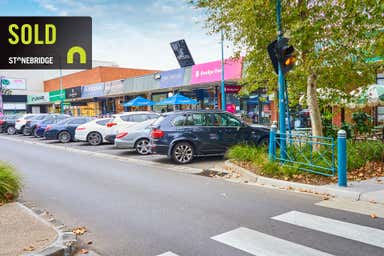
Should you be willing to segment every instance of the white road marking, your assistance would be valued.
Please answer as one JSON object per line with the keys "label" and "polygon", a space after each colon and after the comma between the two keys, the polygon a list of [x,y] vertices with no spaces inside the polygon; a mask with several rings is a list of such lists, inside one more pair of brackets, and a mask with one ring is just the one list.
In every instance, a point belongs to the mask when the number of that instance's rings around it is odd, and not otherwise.
{"label": "white road marking", "polygon": [[377,217],[384,218],[384,207],[382,204],[376,203],[377,204],[361,201],[354,201],[343,199],[334,199],[330,200],[327,200],[321,201],[315,204],[319,206],[337,209],[362,214],[368,215],[375,214]]}
{"label": "white road marking", "polygon": [[291,211],[271,218],[273,219],[292,224],[298,226],[322,232],[330,234],[352,240],[383,248],[384,248],[384,230],[381,230],[365,226],[350,223],[336,220],[296,211]]}
{"label": "white road marking", "polygon": [[210,239],[212,239],[238,249],[244,251],[253,255],[262,256],[279,256],[283,255],[288,256],[332,256],[330,254],[314,249],[285,240],[272,236],[250,229],[243,227],[241,227],[234,230],[215,236]]}
{"label": "white road marking", "polygon": [[164,253],[156,256],[178,256],[178,255],[171,252],[168,252]]}

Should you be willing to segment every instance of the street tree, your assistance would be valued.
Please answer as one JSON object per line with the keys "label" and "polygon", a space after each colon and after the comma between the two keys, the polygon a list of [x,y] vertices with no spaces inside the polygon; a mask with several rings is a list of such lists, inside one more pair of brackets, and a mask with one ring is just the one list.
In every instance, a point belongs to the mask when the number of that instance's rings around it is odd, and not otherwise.
{"label": "street tree", "polygon": [[[384,56],[384,1],[378,0],[281,0],[283,32],[285,37],[289,38],[289,42],[295,47],[297,56],[296,67],[286,75],[291,102],[297,102],[300,95],[307,93],[307,102],[310,113],[313,135],[322,137],[322,128],[320,108],[316,92],[316,88],[332,88],[348,92],[355,88],[374,82],[377,70],[383,68],[383,62],[370,62],[366,60],[376,56]],[[269,43],[276,39],[277,35],[276,14],[276,0],[195,0],[189,2],[195,7],[203,11],[206,15],[205,25],[211,33],[217,33],[223,30],[226,39],[234,44],[237,56],[244,53],[247,65],[245,72],[243,93],[249,93],[260,87],[267,87],[271,92],[277,89],[277,77],[274,72],[266,49]],[[330,97],[330,101],[336,100],[336,96]]]}

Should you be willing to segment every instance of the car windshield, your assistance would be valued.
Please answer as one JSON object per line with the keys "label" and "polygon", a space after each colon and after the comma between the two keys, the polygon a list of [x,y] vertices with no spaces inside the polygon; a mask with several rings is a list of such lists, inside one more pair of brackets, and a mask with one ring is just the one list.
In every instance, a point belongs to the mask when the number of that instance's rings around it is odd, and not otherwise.
{"label": "car windshield", "polygon": [[28,115],[24,117],[25,120],[29,120],[33,119],[36,115]]}
{"label": "car windshield", "polygon": [[61,125],[66,124],[71,120],[71,118],[67,118],[67,119],[62,120],[57,123],[57,125]]}
{"label": "car windshield", "polygon": [[42,120],[46,118],[48,116],[46,115],[38,115],[34,117],[30,120]]}

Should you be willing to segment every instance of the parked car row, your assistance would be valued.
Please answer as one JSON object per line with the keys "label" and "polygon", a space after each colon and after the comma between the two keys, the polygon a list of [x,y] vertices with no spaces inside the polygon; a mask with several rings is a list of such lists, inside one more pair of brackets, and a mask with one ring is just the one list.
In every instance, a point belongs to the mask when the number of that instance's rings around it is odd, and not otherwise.
{"label": "parked car row", "polygon": [[63,143],[68,143],[74,141],[83,141],[95,146],[105,143],[112,143],[116,148],[127,149],[134,149],[138,153],[144,155],[155,153],[167,156],[180,165],[191,162],[197,156],[224,155],[228,148],[239,143],[251,143],[259,145],[268,144],[269,129],[264,127],[255,127],[247,124],[230,113],[216,110],[188,110],[160,114],[148,111],[134,112],[125,112],[113,115],[109,118],[75,117],[57,114],[28,114],[20,116],[8,116],[0,120],[0,133],[5,131],[9,134],[21,133],[25,136],[43,137],[48,140],[56,140]]}

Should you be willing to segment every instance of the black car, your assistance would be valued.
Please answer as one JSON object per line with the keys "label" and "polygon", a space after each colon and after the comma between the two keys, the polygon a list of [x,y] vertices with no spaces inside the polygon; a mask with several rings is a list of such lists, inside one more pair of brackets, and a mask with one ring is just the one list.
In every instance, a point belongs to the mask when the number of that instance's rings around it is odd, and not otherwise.
{"label": "black car", "polygon": [[189,110],[189,111],[172,112],[162,116],[153,124],[151,135],[151,145],[153,153],[166,155],[179,164],[183,164],[191,162],[195,156],[220,155],[224,155],[228,148],[239,143],[252,143],[258,145],[267,145],[269,140],[269,129],[265,127],[254,127],[247,124],[240,120],[230,113],[216,110],[196,111]]}
{"label": "black car", "polygon": [[12,135],[16,134],[15,123],[16,119],[20,116],[16,115],[7,115],[9,116],[5,116],[1,121],[0,119],[0,132],[7,133],[11,135]]}

